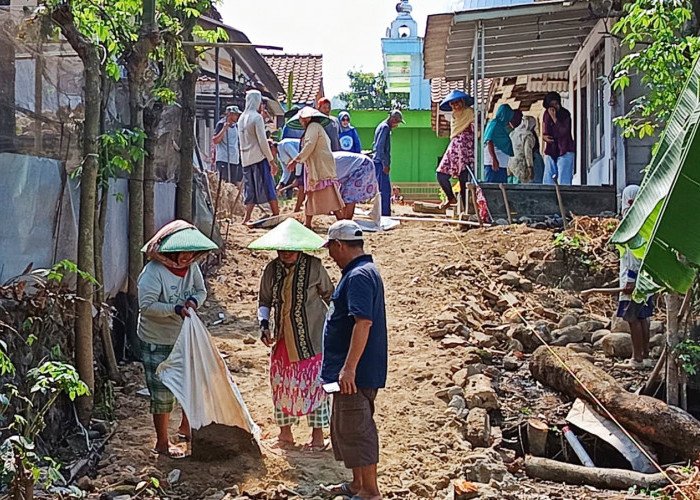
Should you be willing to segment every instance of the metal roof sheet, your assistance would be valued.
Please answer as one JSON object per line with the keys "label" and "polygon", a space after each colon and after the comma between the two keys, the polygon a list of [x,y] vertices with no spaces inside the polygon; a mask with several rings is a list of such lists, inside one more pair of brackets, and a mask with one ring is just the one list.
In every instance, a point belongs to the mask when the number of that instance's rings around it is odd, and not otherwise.
{"label": "metal roof sheet", "polygon": [[440,14],[429,16],[425,34],[424,61],[426,78],[444,77],[447,81],[469,78],[471,71],[475,32],[479,24],[484,27],[485,47],[485,77],[500,77],[566,71],[597,20],[589,11],[587,2],[575,2],[557,0],[470,10],[449,14]]}

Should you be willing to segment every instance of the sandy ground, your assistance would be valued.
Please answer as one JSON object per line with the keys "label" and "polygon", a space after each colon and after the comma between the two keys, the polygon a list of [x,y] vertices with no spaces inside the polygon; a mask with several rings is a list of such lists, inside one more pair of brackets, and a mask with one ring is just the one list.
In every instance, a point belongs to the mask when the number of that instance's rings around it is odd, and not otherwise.
{"label": "sandy ground", "polygon": [[[474,265],[485,252],[514,250],[524,253],[537,246],[547,248],[553,233],[521,227],[461,230],[456,226],[409,222],[392,231],[368,235],[366,250],[373,255],[385,282],[389,333],[390,366],[387,387],[378,394],[376,418],[381,439],[380,484],[386,498],[443,498],[451,479],[461,477],[463,445],[445,415],[445,404],[434,396],[437,390],[450,385],[451,366],[462,363],[466,348],[444,349],[426,334],[426,323],[452,302],[463,299],[469,284],[444,277],[441,269],[452,264]],[[299,450],[284,452],[266,451],[263,464],[244,459],[206,463],[153,457],[149,452],[154,436],[146,399],[135,397],[135,391],[144,386],[140,366],[133,364],[125,369],[128,381],[117,393],[119,429],[107,448],[96,484],[102,491],[151,475],[164,478],[171,469],[178,468],[183,473],[174,488],[179,498],[201,498],[221,490],[259,492],[259,498],[276,498],[269,492],[287,487],[305,498],[313,498],[321,494],[317,485],[337,482],[348,478],[348,471],[333,460],[332,452],[310,453]],[[226,315],[225,323],[210,329],[220,350],[228,355],[227,363],[255,421],[260,425],[264,439],[275,438],[277,430],[271,417],[272,406],[268,378],[268,350],[261,342],[245,343],[246,336],[257,337],[256,302],[258,281],[262,268],[273,256],[272,252],[249,252],[244,246],[265,231],[248,229],[233,223],[229,230],[226,258],[208,279],[210,296],[202,310],[204,317],[212,321],[220,311]],[[540,484],[524,480],[520,492],[502,498],[609,498],[601,492]],[[295,429],[296,441],[302,445],[309,439],[309,430],[304,422]],[[323,253],[323,260],[335,281],[340,275],[336,265]],[[323,233],[332,219],[318,218],[319,233]]]}

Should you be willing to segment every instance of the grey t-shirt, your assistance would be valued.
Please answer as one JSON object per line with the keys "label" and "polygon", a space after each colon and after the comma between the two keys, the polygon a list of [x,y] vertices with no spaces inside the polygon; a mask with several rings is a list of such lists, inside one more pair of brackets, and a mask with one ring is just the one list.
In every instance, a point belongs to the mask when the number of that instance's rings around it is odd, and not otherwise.
{"label": "grey t-shirt", "polygon": [[156,261],[150,261],[145,266],[138,280],[138,296],[139,306],[138,335],[143,341],[154,344],[173,345],[178,337],[183,321],[181,317],[175,313],[175,305],[184,305],[185,301],[191,297],[195,298],[199,306],[206,300],[207,294],[203,278],[198,263],[191,264],[187,274],[182,278],[176,275],[162,264]]}
{"label": "grey t-shirt", "polygon": [[[237,123],[233,123],[227,130],[224,135],[222,140],[216,146],[216,161],[219,162],[229,163],[236,165],[240,163],[240,157],[238,133],[238,127]],[[226,119],[224,118],[217,123],[214,133],[217,134],[226,126]]]}

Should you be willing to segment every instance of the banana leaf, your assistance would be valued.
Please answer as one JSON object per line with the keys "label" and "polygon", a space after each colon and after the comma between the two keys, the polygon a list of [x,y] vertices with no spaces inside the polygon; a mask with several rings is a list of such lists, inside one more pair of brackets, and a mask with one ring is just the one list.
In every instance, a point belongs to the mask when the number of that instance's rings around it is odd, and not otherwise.
{"label": "banana leaf", "polygon": [[673,290],[680,293],[686,292],[693,283],[696,273],[695,266],[700,265],[700,138],[697,133],[700,120],[700,59],[695,64],[664,131],[633,204],[610,241],[626,251],[630,251],[642,261],[641,271],[634,294],[636,300],[663,289]]}

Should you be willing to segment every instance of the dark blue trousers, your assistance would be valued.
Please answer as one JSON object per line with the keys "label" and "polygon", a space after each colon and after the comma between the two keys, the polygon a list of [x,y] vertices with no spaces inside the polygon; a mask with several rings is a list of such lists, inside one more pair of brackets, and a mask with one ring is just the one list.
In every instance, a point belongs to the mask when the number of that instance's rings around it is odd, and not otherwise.
{"label": "dark blue trousers", "polygon": [[381,196],[381,216],[391,216],[391,183],[389,174],[384,173],[382,163],[374,159],[375,172]]}

